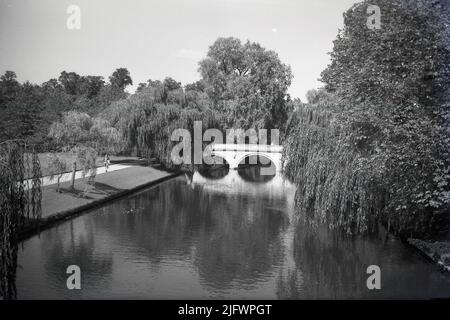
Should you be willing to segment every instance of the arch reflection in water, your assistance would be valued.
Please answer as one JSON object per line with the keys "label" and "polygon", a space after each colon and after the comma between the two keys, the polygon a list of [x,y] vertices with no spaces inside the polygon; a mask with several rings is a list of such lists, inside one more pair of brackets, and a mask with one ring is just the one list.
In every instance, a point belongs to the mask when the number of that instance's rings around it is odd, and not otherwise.
{"label": "arch reflection in water", "polygon": [[210,166],[203,166],[199,168],[198,173],[205,178],[212,180],[220,179],[226,176],[230,170],[228,165],[214,165]]}
{"label": "arch reflection in water", "polygon": [[[295,193],[295,188],[280,172],[270,175],[261,175],[261,167],[259,166],[249,165],[251,166],[243,166],[235,170],[230,170],[226,171],[222,168],[223,172],[212,180],[203,173],[195,172],[192,178],[192,186],[202,187],[205,192],[213,192],[231,194],[254,195],[268,195],[274,197],[284,197]],[[224,171],[228,174],[222,175]]]}

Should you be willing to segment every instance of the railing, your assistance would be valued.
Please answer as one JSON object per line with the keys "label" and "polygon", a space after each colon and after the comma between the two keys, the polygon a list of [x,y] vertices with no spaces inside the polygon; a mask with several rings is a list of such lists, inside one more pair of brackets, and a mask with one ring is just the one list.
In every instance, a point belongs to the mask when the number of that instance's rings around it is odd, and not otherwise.
{"label": "railing", "polygon": [[282,152],[283,148],[281,145],[271,145],[249,144],[213,144],[211,147],[213,152],[214,151],[236,151],[257,152],[280,153]]}

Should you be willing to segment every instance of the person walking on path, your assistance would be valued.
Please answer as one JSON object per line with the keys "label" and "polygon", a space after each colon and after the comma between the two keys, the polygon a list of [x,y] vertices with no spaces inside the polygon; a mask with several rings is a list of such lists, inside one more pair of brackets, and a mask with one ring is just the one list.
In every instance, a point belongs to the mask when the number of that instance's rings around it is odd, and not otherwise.
{"label": "person walking on path", "polygon": [[107,172],[109,167],[110,162],[110,158],[108,153],[106,153],[104,158],[105,172]]}

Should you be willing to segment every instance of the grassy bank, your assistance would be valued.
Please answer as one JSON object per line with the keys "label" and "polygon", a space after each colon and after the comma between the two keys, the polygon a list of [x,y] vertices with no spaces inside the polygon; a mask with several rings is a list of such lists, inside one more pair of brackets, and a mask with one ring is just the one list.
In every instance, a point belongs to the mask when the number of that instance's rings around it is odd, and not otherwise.
{"label": "grassy bank", "polygon": [[42,188],[42,219],[36,223],[31,223],[22,230],[20,238],[23,239],[36,233],[41,229],[50,227],[57,222],[62,221],[82,213],[86,210],[102,205],[112,200],[129,194],[139,189],[153,185],[180,174],[177,172],[171,173],[146,166],[134,166],[129,168],[103,174],[97,176],[94,182],[88,184],[84,181],[80,179],[76,180],[74,190],[70,189],[70,182],[61,183],[61,192],[56,192],[56,185],[50,185]]}

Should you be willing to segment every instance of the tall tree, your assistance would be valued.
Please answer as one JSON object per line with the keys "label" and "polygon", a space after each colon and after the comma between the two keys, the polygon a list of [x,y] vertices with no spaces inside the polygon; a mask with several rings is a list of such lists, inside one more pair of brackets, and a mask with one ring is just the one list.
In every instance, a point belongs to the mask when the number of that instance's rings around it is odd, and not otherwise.
{"label": "tall tree", "polygon": [[76,95],[78,92],[81,78],[78,74],[74,72],[70,72],[62,71],[58,79],[67,94],[74,95]]}
{"label": "tall tree", "polygon": [[292,79],[292,75],[290,67],[282,63],[276,53],[265,49],[258,44],[247,41],[244,45],[239,39],[230,37],[217,39],[214,44],[210,47],[206,58],[200,62],[199,70],[207,93],[214,102],[215,107],[227,114],[228,121],[227,125],[245,128],[255,127],[264,128],[273,128],[282,127],[287,118],[288,111],[286,101],[288,97],[287,91]]}
{"label": "tall tree", "polygon": [[93,97],[97,96],[104,85],[104,82],[103,77],[99,76],[95,76],[87,75],[89,76],[85,76],[81,77],[80,82],[79,92],[82,94],[85,94],[88,99],[92,99]]}
{"label": "tall tree", "polygon": [[170,77],[166,77],[164,80],[163,84],[166,90],[169,91],[180,89],[182,87],[180,82],[178,82],[172,78]]}
{"label": "tall tree", "polygon": [[20,85],[18,81],[16,79],[17,77],[15,72],[11,71],[6,71],[0,78],[0,108],[5,105],[3,104],[14,99],[18,93],[20,89]]}
{"label": "tall tree", "polygon": [[0,127],[1,129],[0,140],[17,139],[29,139],[36,134],[36,138],[44,129],[42,119],[46,116],[43,112],[43,107],[42,102],[44,97],[40,87],[26,81],[20,88],[15,98],[6,104],[0,119]]}
{"label": "tall tree", "polygon": [[117,68],[109,78],[111,85],[115,86],[123,90],[126,86],[131,85],[133,84],[129,71],[125,68]]}

